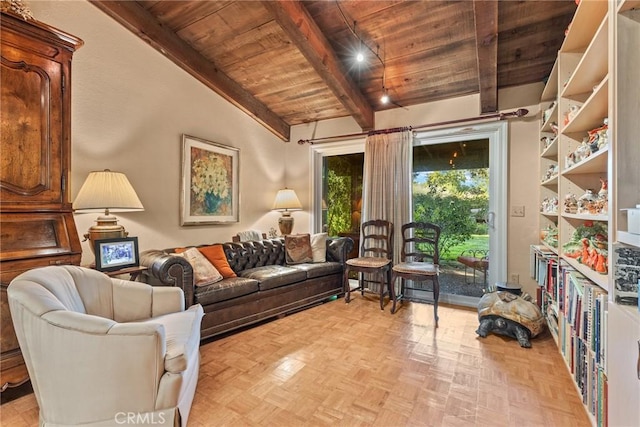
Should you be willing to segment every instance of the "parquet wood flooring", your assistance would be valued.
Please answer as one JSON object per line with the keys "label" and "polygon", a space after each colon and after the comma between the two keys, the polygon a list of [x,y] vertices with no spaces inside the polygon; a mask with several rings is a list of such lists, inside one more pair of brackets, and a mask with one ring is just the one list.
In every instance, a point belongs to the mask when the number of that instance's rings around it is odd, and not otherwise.
{"label": "parquet wood flooring", "polygon": [[[216,426],[555,426],[587,426],[591,424],[553,340],[548,333],[532,340],[532,349],[522,349],[514,339],[493,335],[483,339],[474,334],[478,324],[476,310],[441,305],[439,329],[434,328],[432,306],[405,302],[395,315],[380,310],[376,297],[356,294],[349,305],[340,299],[203,344],[200,377],[189,421],[189,427]],[[2,426],[37,426],[37,406],[32,394],[2,405]]]}

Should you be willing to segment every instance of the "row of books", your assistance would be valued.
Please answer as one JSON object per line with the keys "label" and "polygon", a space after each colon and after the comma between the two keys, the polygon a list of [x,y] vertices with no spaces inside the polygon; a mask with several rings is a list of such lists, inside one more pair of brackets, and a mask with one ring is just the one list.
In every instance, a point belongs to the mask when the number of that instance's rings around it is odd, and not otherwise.
{"label": "row of books", "polygon": [[531,262],[531,277],[535,279],[542,291],[539,303],[542,313],[545,315],[549,329],[557,343],[558,341],[558,312],[563,310],[562,304],[564,303],[563,290],[559,285],[558,280],[558,266],[559,260],[557,255],[546,247],[538,245],[532,245],[530,250]]}
{"label": "row of books", "polygon": [[548,247],[541,245],[532,245],[530,250],[531,258],[531,276],[538,283],[541,295],[539,301],[550,331],[559,347],[569,370],[582,396],[583,402],[598,426],[607,426],[607,379],[605,366],[606,354],[607,292],[578,272]]}
{"label": "row of books", "polygon": [[558,280],[566,291],[564,297],[564,310],[561,314],[562,322],[560,337],[560,347],[575,382],[582,395],[583,402],[588,410],[594,417],[597,426],[606,426],[607,413],[606,415],[607,382],[605,366],[606,354],[607,293],[602,289],[570,267],[561,264],[558,269]]}

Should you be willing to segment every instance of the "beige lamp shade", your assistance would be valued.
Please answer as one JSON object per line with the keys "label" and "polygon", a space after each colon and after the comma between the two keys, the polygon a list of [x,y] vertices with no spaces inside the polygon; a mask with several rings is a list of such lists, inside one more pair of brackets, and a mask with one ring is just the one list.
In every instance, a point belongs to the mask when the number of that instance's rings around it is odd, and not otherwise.
{"label": "beige lamp shade", "polygon": [[95,171],[90,173],[85,181],[73,203],[74,210],[92,211],[101,210],[107,210],[115,212],[136,211],[145,210],[136,193],[125,174],[107,170],[101,171]]}
{"label": "beige lamp shade", "polygon": [[285,188],[286,189],[279,190],[276,196],[276,198],[272,209],[285,212],[290,211],[301,210],[302,206],[294,190]]}
{"label": "beige lamp shade", "polygon": [[272,210],[277,210],[282,212],[282,215],[279,219],[279,227],[282,235],[286,235],[291,234],[294,221],[291,215],[291,211],[301,210],[302,206],[294,190],[286,188],[278,191]]}
{"label": "beige lamp shade", "polygon": [[92,226],[84,236],[85,240],[89,240],[91,249],[94,250],[94,245],[96,240],[127,237],[127,233],[122,225],[117,225],[117,218],[109,213],[111,211],[118,212],[141,211],[145,209],[125,174],[107,170],[101,171],[94,171],[89,174],[73,203],[74,211],[87,212],[104,211],[104,215],[99,216],[96,221],[96,225]]}

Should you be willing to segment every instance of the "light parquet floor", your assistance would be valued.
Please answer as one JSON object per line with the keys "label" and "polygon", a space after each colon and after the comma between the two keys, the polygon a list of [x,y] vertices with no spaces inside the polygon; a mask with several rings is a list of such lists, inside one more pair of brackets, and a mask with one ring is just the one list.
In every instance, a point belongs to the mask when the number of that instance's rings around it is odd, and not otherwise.
{"label": "light parquet floor", "polygon": [[[522,349],[514,339],[493,335],[483,339],[474,334],[478,324],[476,310],[441,305],[439,328],[434,329],[432,305],[407,303],[393,316],[388,308],[380,312],[377,298],[356,294],[349,305],[340,299],[206,343],[201,348],[202,361],[199,382],[188,426],[411,426],[589,426],[590,422],[553,340],[548,333],[533,340],[531,349]],[[37,426],[37,406],[32,394],[2,405],[2,426]]]}

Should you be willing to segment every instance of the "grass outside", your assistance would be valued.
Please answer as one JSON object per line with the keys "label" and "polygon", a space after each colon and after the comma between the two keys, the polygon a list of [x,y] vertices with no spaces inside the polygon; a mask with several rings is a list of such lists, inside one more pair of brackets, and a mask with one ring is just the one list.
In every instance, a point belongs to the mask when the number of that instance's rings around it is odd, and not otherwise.
{"label": "grass outside", "polygon": [[441,253],[440,256],[442,260],[451,260],[455,261],[460,254],[464,251],[478,250],[479,249],[488,251],[489,247],[489,235],[473,235],[470,239],[460,244],[453,246],[446,252]]}

